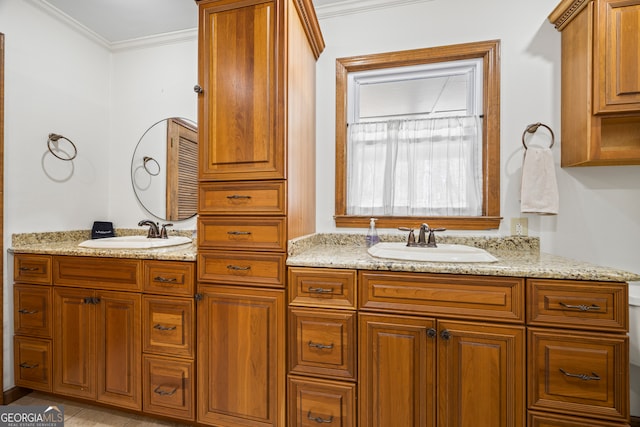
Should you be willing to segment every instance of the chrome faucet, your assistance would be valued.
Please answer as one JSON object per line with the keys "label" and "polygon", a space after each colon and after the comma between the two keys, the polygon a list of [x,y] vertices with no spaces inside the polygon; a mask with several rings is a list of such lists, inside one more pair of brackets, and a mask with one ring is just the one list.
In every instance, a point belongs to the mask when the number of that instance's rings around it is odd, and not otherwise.
{"label": "chrome faucet", "polygon": [[[160,232],[158,226],[158,224],[150,220],[141,220],[138,224],[138,226],[141,226],[148,225],[149,227],[147,238],[160,238]],[[166,229],[165,232],[166,234]]]}

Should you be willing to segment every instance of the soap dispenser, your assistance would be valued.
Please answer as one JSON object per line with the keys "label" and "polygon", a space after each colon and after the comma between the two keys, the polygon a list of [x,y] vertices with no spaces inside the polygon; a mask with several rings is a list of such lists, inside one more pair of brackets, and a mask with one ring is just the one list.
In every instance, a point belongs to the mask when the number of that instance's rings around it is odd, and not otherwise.
{"label": "soap dispenser", "polygon": [[375,223],[377,220],[377,218],[371,218],[369,228],[366,237],[366,243],[367,247],[370,247],[376,244],[380,241],[376,228]]}

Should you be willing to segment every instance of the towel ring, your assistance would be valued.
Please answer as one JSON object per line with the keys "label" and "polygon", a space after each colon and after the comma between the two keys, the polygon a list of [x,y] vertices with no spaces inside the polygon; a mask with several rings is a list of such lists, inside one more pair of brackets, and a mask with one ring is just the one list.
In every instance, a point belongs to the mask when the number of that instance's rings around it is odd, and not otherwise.
{"label": "towel ring", "polygon": [[528,148],[525,142],[525,135],[528,133],[535,133],[538,129],[541,126],[547,129],[551,135],[551,142],[549,148],[553,147],[555,141],[555,137],[553,132],[551,128],[543,123],[537,122],[537,123],[529,125],[525,130],[523,133],[522,138],[522,143],[526,151]]}
{"label": "towel ring", "polygon": [[[148,156],[144,156],[143,159],[143,167],[147,173],[152,176],[156,176],[159,175],[160,171],[160,166],[156,159],[153,158]],[[153,172],[149,169],[148,164],[148,163],[155,164],[155,167],[152,166]]]}
{"label": "towel ring", "polygon": [[[50,133],[48,137],[47,144],[48,150],[56,157],[64,161],[70,161],[76,158],[77,154],[77,148],[73,142],[67,138],[61,135],[53,133]],[[62,157],[55,153],[51,145],[52,142],[56,142],[61,139],[67,140],[70,143],[74,150],[73,154],[68,157]]]}

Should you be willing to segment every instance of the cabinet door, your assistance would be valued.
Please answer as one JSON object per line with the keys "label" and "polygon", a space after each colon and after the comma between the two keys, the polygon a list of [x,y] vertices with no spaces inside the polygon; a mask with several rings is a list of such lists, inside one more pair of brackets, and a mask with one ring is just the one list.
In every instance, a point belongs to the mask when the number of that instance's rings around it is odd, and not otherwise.
{"label": "cabinet door", "polygon": [[26,337],[14,336],[14,375],[16,385],[47,392],[51,392],[51,340]]}
{"label": "cabinet door", "polygon": [[285,395],[285,299],[284,290],[273,290],[242,288],[222,286],[210,286],[200,290],[203,296],[198,308],[198,422],[229,426],[267,426],[284,425]]}
{"label": "cabinet door", "polygon": [[28,285],[14,285],[14,332],[19,335],[24,335],[35,336],[45,338],[51,338],[52,321],[51,304],[51,287]]}
{"label": "cabinet door", "polygon": [[137,294],[103,291],[97,291],[96,296],[96,322],[97,358],[96,362],[97,372],[97,400],[103,402],[138,410],[142,408],[141,395],[141,296]]}
{"label": "cabinet door", "polygon": [[54,297],[54,351],[53,355],[54,377],[53,391],[57,393],[79,397],[92,399],[96,397],[95,368],[95,304],[93,304],[94,292],[81,289],[55,288],[53,293]]}
{"label": "cabinet door", "polygon": [[276,126],[278,105],[281,101],[277,92],[279,75],[276,63],[276,22],[278,11],[274,1],[254,0],[245,0],[240,7],[234,2],[213,2],[200,4],[199,74],[203,92],[199,99],[199,116],[200,178],[212,180],[234,180],[284,178],[283,126]]}
{"label": "cabinet door", "polygon": [[419,427],[436,425],[435,400],[435,386],[436,341],[433,335],[435,324],[433,319],[396,316],[385,316],[370,314],[360,314],[359,395],[359,414],[361,426],[408,426]]}
{"label": "cabinet door", "polygon": [[596,104],[594,109],[595,113],[640,111],[640,57],[638,53],[640,49],[640,1],[628,0],[602,0],[598,2],[598,9],[596,15],[596,29],[594,62],[595,82],[596,86],[594,90]]}
{"label": "cabinet door", "polygon": [[438,426],[445,427],[517,427],[525,425],[525,382],[526,368],[524,352],[525,346],[525,334],[524,327],[512,327],[474,323],[438,321]]}

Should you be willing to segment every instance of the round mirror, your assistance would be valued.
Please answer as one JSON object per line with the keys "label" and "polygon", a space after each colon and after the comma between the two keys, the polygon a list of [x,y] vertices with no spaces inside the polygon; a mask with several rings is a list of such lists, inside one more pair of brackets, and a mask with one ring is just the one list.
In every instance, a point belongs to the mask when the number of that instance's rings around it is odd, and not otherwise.
{"label": "round mirror", "polygon": [[196,123],[187,119],[173,117],[159,121],[151,126],[141,137],[133,154],[131,166],[131,179],[135,195],[143,207],[152,215],[160,219],[168,221],[177,221],[192,218],[197,212],[197,174],[198,166],[197,127]]}

